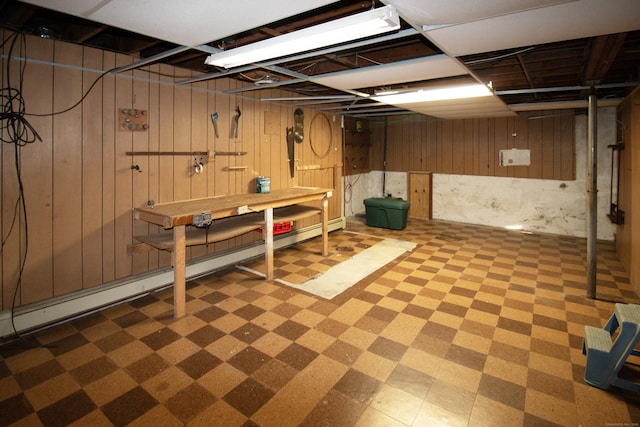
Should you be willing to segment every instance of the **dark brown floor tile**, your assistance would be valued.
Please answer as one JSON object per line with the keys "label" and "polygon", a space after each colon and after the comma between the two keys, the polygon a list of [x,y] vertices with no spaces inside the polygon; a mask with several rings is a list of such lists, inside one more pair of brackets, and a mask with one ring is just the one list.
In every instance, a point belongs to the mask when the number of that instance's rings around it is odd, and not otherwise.
{"label": "dark brown floor tile", "polygon": [[39,418],[45,426],[67,426],[77,420],[88,414],[96,408],[95,403],[88,397],[84,391],[79,390],[74,393],[37,412]]}
{"label": "dark brown floor tile", "polygon": [[534,369],[529,369],[527,380],[527,387],[566,401],[575,402],[574,386],[572,381],[570,381],[547,374]]}
{"label": "dark brown floor tile", "polygon": [[207,323],[212,322],[226,315],[227,313],[226,311],[214,305],[211,306],[200,311],[193,315],[197,317]]}
{"label": "dark brown floor tile", "polygon": [[74,334],[48,344],[49,351],[55,356],[58,356],[65,353],[73,350],[88,343],[89,342],[82,334],[78,333],[74,333]]}
{"label": "dark brown floor tile", "polygon": [[229,298],[229,296],[223,293],[218,291],[214,291],[200,298],[202,300],[214,306],[219,303]]}
{"label": "dark brown floor tile", "polygon": [[479,300],[474,299],[470,306],[472,308],[480,311],[485,312],[490,314],[499,315],[502,309],[500,305],[494,304]]}
{"label": "dark brown floor tile", "polygon": [[303,369],[317,357],[318,353],[296,343],[293,343],[280,352],[275,358],[300,371]]}
{"label": "dark brown floor tile", "polygon": [[486,355],[476,351],[453,344],[452,344],[447,352],[445,356],[446,360],[451,361],[463,366],[479,371],[483,371],[486,360]]}
{"label": "dark brown floor tile", "polygon": [[197,379],[210,371],[222,363],[222,361],[215,356],[206,351],[202,350],[190,356],[176,365],[193,379]]}
{"label": "dark brown floor tile", "polygon": [[95,345],[101,349],[104,353],[108,353],[121,347],[136,339],[125,331],[120,331],[113,334],[107,336],[95,342]]}
{"label": "dark brown floor tile", "polygon": [[0,414],[2,414],[2,419],[1,421],[2,425],[9,425],[33,413],[33,407],[23,393],[21,393],[4,400],[0,400]]}
{"label": "dark brown floor tile", "polygon": [[402,313],[410,315],[421,319],[428,320],[435,311],[424,307],[412,304],[408,304],[403,310]]}
{"label": "dark brown floor tile", "polygon": [[319,323],[316,327],[316,329],[326,334],[334,337],[338,337],[344,333],[350,326],[343,323],[330,318],[326,318]]}
{"label": "dark brown floor tile", "polygon": [[264,384],[276,392],[284,386],[298,374],[298,370],[277,359],[272,359],[253,373],[252,378]]}
{"label": "dark brown floor tile", "polygon": [[378,337],[368,348],[367,350],[373,353],[391,360],[396,362],[400,360],[405,353],[408,347],[404,345],[388,339],[383,337]]}
{"label": "dark brown floor tile", "polygon": [[377,393],[382,383],[379,381],[365,374],[351,368],[336,384],[333,388],[363,404],[369,404]]}
{"label": "dark brown floor tile", "polygon": [[112,320],[116,324],[122,328],[125,329],[135,324],[140,323],[148,319],[148,316],[142,312],[137,310]]}
{"label": "dark brown floor tile", "polygon": [[252,343],[267,333],[268,331],[261,327],[250,322],[248,322],[235,330],[229,334],[239,340],[248,344]]}
{"label": "dark brown floor tile", "polygon": [[132,364],[125,368],[126,371],[136,382],[140,384],[159,374],[171,365],[161,357],[155,353],[149,355]]}
{"label": "dark brown floor tile", "polygon": [[65,372],[64,368],[59,364],[57,360],[51,360],[42,364],[25,370],[15,374],[14,378],[23,390],[27,390],[32,387]]}
{"label": "dark brown floor tile", "polygon": [[388,326],[388,322],[366,315],[360,318],[354,325],[355,326],[362,330],[376,334],[378,334],[384,330]]}
{"label": "dark brown floor tile", "polygon": [[532,326],[531,324],[503,317],[499,317],[497,327],[503,329],[513,332],[525,335],[531,335]]}
{"label": "dark brown floor tile", "polygon": [[399,363],[386,381],[386,384],[409,393],[416,397],[421,399],[425,397],[434,380],[431,376],[428,375],[406,366]]}
{"label": "dark brown floor tile", "polygon": [[551,329],[554,329],[560,331],[567,332],[567,322],[563,320],[555,319],[550,317],[537,314],[533,314],[533,324]]}
{"label": "dark brown floor tile", "polygon": [[278,314],[284,317],[289,318],[300,312],[303,308],[298,306],[287,302],[284,302],[275,307],[270,311],[276,314]]}
{"label": "dark brown floor tile", "polygon": [[223,400],[236,409],[245,416],[250,417],[262,407],[267,402],[273,397],[274,392],[262,384],[251,378],[247,378],[223,397]]}
{"label": "dark brown floor tile", "polygon": [[119,397],[104,405],[101,409],[105,416],[116,426],[125,426],[151,409],[159,403],[140,386],[138,386]]}
{"label": "dark brown floor tile", "polygon": [[533,415],[525,412],[522,427],[562,427],[562,425],[550,421]]}
{"label": "dark brown floor tile", "polygon": [[206,325],[202,327],[186,336],[186,338],[203,348],[207,346],[221,338],[227,334],[214,327],[210,325]]}
{"label": "dark brown floor tile", "polygon": [[528,366],[529,358],[529,352],[525,350],[506,344],[495,341],[491,343],[491,346],[488,354],[504,360],[515,363],[522,366]]}
{"label": "dark brown floor tile", "polygon": [[569,347],[550,342],[541,339],[533,338],[531,340],[531,351],[549,356],[561,360],[570,361],[571,357]]}
{"label": "dark brown floor tile", "polygon": [[516,384],[504,380],[487,374],[483,374],[480,383],[478,390],[478,394],[519,410],[524,410],[525,406],[526,392],[526,388]]}
{"label": "dark brown floor tile", "polygon": [[181,338],[181,336],[169,328],[165,327],[146,336],[139,340],[144,343],[152,349],[152,350],[156,351],[172,343]]}
{"label": "dark brown floor tile", "polygon": [[170,398],[164,404],[170,412],[184,423],[186,423],[216,401],[216,398],[212,395],[203,387],[197,383],[193,383]]}
{"label": "dark brown floor tile", "polygon": [[76,381],[83,387],[97,380],[106,376],[119,368],[107,357],[103,356],[76,368],[70,372]]}
{"label": "dark brown floor tile", "polygon": [[457,330],[453,328],[436,323],[437,322],[428,321],[422,329],[421,333],[433,338],[448,342],[452,342],[457,332]]}
{"label": "dark brown floor tile", "polygon": [[249,321],[262,314],[266,311],[259,307],[255,306],[251,304],[248,304],[234,311],[233,313],[238,316],[244,319]]}
{"label": "dark brown floor tile", "polygon": [[335,390],[330,390],[300,425],[301,427],[348,426],[354,426],[366,408],[366,405],[343,394]]}
{"label": "dark brown floor tile", "polygon": [[460,327],[460,330],[479,336],[489,339],[492,339],[495,331],[495,329],[491,326],[468,319],[464,319]]}
{"label": "dark brown floor tile", "polygon": [[90,327],[97,325],[106,320],[106,317],[100,312],[96,312],[98,313],[93,313],[89,315],[83,316],[77,319],[70,321],[70,324],[74,326],[77,330],[81,331]]}
{"label": "dark brown floor tile", "polygon": [[362,352],[362,350],[353,345],[352,345],[341,340],[337,340],[329,346],[323,353],[324,355],[345,365],[350,366],[355,362]]}
{"label": "dark brown floor tile", "polygon": [[287,320],[273,330],[275,333],[293,341],[297,339],[309,330],[310,328],[295,321]]}
{"label": "dark brown floor tile", "polygon": [[463,318],[466,314],[469,308],[443,301],[440,304],[437,309],[437,311],[446,313]]}
{"label": "dark brown floor tile", "polygon": [[397,316],[398,312],[384,307],[378,306],[373,306],[367,313],[366,315],[383,321],[389,323]]}
{"label": "dark brown floor tile", "polygon": [[250,375],[268,362],[271,358],[262,352],[252,347],[247,347],[229,359],[227,362],[239,370],[248,375]]}

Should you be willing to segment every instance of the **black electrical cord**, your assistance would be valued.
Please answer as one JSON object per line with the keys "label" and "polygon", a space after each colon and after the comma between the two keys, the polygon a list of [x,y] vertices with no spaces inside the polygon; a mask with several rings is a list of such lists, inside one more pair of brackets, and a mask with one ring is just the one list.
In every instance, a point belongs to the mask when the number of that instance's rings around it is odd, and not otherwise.
{"label": "black electrical cord", "polygon": [[14,336],[32,346],[39,346],[40,344],[28,341],[25,337],[18,332],[15,323],[15,310],[28,254],[29,237],[28,230],[27,211],[20,165],[20,157],[19,148],[42,139],[36,130],[27,120],[26,116],[44,117],[62,114],[75,108],[81,104],[100,80],[115,69],[104,72],[97,77],[77,103],[67,108],[57,112],[42,114],[31,114],[26,112],[25,100],[22,96],[26,61],[22,61],[19,67],[17,87],[11,87],[12,79],[11,61],[18,42],[20,41],[21,57],[26,58],[26,38],[24,33],[15,32],[0,44],[0,49],[10,42],[5,71],[7,86],[0,89],[0,100],[1,104],[0,119],[0,142],[15,145],[14,156],[15,169],[18,188],[18,196],[15,204],[13,218],[7,234],[2,240],[1,254],[4,250],[5,245],[13,232],[18,219],[18,213],[21,207],[24,229],[24,249],[20,256],[20,262],[16,284],[13,294],[11,308],[11,323]]}

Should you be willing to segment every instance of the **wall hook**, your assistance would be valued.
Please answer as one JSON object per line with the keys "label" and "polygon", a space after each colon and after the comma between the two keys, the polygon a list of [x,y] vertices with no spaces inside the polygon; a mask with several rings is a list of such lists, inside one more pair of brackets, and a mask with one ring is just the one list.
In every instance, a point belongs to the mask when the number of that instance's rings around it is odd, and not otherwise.
{"label": "wall hook", "polygon": [[132,164],[131,166],[131,170],[137,170],[138,172],[142,172],[142,170],[141,170],[139,165],[137,164]]}

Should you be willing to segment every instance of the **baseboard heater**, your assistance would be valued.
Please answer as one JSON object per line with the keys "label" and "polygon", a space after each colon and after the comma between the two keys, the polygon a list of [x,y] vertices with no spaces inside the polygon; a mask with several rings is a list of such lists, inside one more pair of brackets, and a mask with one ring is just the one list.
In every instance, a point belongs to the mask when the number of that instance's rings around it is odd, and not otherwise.
{"label": "baseboard heater", "polygon": [[[167,268],[136,276],[94,288],[80,291],[65,296],[49,299],[41,302],[18,307],[12,315],[10,309],[0,313],[0,337],[4,338],[14,334],[14,326],[18,333],[30,332],[81,316],[171,285],[173,284],[173,268]],[[264,255],[264,245],[261,241],[254,244],[216,254],[214,256],[189,262],[186,269],[187,280],[191,280],[238,264]],[[321,235],[323,230],[320,223],[284,235],[274,236],[274,249],[281,249]],[[329,232],[345,228],[347,222],[343,216],[328,222]]]}

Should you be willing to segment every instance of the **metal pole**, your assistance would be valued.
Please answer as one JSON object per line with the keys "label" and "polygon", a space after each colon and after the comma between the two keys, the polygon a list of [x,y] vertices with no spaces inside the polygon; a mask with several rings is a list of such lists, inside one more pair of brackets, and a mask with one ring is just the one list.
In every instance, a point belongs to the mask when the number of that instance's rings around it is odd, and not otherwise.
{"label": "metal pole", "polygon": [[596,285],[597,263],[596,247],[597,241],[597,137],[597,99],[595,95],[589,95],[588,112],[588,187],[587,192],[588,196],[587,251],[587,297],[592,299],[596,298]]}

